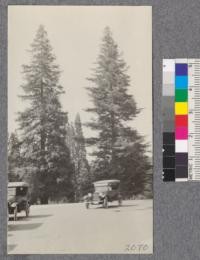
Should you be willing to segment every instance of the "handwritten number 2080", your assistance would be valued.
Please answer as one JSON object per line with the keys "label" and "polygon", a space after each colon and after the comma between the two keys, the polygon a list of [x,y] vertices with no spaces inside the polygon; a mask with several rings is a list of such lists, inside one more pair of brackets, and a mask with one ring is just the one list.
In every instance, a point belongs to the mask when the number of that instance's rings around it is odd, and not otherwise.
{"label": "handwritten number 2080", "polygon": [[134,251],[144,252],[145,251],[148,249],[148,245],[146,244],[127,244],[125,248],[125,251],[133,252]]}

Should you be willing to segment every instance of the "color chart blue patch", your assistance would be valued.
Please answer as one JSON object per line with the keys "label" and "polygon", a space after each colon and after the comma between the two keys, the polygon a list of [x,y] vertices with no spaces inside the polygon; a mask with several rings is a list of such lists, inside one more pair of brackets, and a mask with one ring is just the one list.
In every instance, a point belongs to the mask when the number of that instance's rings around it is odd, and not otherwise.
{"label": "color chart blue patch", "polygon": [[183,76],[188,75],[188,65],[186,64],[175,64],[175,69],[177,77],[178,76]]}
{"label": "color chart blue patch", "polygon": [[176,89],[187,89],[188,87],[188,76],[176,76],[175,79],[175,83]]}

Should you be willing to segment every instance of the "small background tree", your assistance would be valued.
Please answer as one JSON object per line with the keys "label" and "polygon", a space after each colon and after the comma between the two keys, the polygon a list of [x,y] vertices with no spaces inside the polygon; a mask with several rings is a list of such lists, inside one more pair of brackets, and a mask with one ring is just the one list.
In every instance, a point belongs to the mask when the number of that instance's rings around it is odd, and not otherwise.
{"label": "small background tree", "polygon": [[16,181],[20,181],[21,176],[21,172],[20,170],[22,165],[21,150],[21,145],[16,132],[15,133],[11,133],[9,137],[8,138],[8,181],[12,182]]}
{"label": "small background tree", "polygon": [[72,123],[68,125],[67,144],[70,149],[71,157],[72,160],[74,164],[75,170],[73,180],[75,192],[75,199],[76,201],[80,201],[90,188],[92,179],[91,178],[90,169],[86,154],[85,140],[82,129],[82,125],[80,117],[79,113],[78,115],[77,113],[74,124],[72,124]]}

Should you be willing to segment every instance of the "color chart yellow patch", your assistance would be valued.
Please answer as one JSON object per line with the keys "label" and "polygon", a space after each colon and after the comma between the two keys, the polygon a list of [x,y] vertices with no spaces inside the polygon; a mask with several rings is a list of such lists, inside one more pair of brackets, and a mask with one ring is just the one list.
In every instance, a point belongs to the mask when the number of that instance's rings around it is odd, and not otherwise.
{"label": "color chart yellow patch", "polygon": [[188,114],[188,102],[176,102],[175,105],[175,114],[178,115],[183,115]]}

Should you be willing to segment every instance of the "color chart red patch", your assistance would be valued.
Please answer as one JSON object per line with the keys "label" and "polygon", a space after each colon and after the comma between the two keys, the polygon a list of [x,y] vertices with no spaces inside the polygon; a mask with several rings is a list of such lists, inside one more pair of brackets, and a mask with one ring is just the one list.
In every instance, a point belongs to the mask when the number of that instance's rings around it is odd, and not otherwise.
{"label": "color chart red patch", "polygon": [[176,115],[175,118],[175,125],[178,126],[188,126],[188,115]]}

